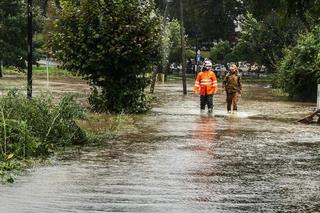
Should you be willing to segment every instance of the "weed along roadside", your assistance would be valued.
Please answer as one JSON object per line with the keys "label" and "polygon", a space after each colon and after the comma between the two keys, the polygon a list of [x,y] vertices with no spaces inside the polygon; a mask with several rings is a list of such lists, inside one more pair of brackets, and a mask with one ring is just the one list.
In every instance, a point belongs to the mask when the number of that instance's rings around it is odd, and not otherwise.
{"label": "weed along roadside", "polygon": [[97,144],[101,141],[106,141],[106,139],[114,139],[117,135],[121,134],[124,128],[126,132],[130,129],[133,130],[133,126],[134,120],[133,116],[122,114],[117,115],[97,113],[89,113],[84,108],[79,106],[71,95],[67,95],[62,98],[58,102],[51,97],[43,94],[35,97],[31,100],[27,99],[25,95],[15,90],[11,90],[6,94],[0,97],[0,114],[1,118],[0,123],[0,178],[2,183],[9,182],[14,182],[15,177],[29,167],[43,165],[50,163],[49,157],[60,153],[62,156],[65,150],[72,150],[79,146]]}
{"label": "weed along roadside", "polygon": [[[51,82],[51,96],[46,95],[49,93],[42,94],[38,92],[45,88],[45,84],[41,84],[37,89],[37,94],[32,100],[28,100],[23,93],[15,89],[4,91],[0,97],[0,177],[2,183],[9,182],[14,182],[15,177],[28,168],[40,166],[48,164],[52,164],[51,157],[56,155],[58,159],[60,158],[67,159],[72,158],[72,153],[80,149],[84,146],[106,145],[106,143],[111,143],[121,136],[127,134],[140,132],[136,124],[142,116],[122,113],[118,114],[104,113],[94,113],[89,111],[87,101],[83,101],[87,96],[83,93],[88,87],[85,82],[77,78],[70,80],[68,84],[63,83],[66,81],[64,76],[56,76],[55,83]],[[157,88],[157,96],[151,96],[151,102],[153,107],[157,107],[161,102],[166,102],[168,96],[164,93],[162,83],[162,87]],[[169,80],[175,86],[177,82],[175,78],[170,75]],[[71,87],[75,91],[70,95],[63,95],[70,92]],[[42,80],[37,73],[35,76],[38,82]],[[23,79],[19,79],[16,85],[21,85]],[[1,82],[5,84],[6,80]]]}
{"label": "weed along roadside", "polygon": [[58,155],[68,155],[68,151],[78,149],[77,147],[97,145],[103,142],[109,141],[120,135],[129,131],[135,131],[134,126],[135,116],[123,113],[118,114],[104,113],[96,113],[90,112],[87,99],[89,90],[87,82],[75,76],[67,76],[63,70],[58,69],[50,76],[49,89],[41,69],[35,73],[34,79],[35,87],[35,96],[30,101],[25,97],[24,74],[9,69],[4,72],[4,76],[1,80],[0,92],[0,182],[4,183],[9,182],[14,182],[16,177],[28,168],[51,164],[51,157]]}
{"label": "weed along roadside", "polygon": [[33,159],[43,159],[50,155],[56,147],[78,144],[83,144],[89,140],[86,134],[76,123],[74,119],[83,119],[85,116],[84,112],[73,100],[72,96],[66,96],[54,105],[52,97],[41,95],[30,100],[15,90],[10,90],[8,93],[0,98],[1,127],[0,130],[1,174],[4,180],[12,182],[14,174],[20,169],[25,167]]}

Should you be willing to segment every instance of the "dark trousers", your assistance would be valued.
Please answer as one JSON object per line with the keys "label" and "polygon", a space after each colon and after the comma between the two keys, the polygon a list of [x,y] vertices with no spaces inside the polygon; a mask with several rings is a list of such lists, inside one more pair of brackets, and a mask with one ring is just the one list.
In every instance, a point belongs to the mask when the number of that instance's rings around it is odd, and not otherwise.
{"label": "dark trousers", "polygon": [[230,111],[231,111],[231,106],[233,106],[233,110],[236,111],[237,111],[238,95],[238,93],[234,92],[236,93],[227,93],[227,110]]}
{"label": "dark trousers", "polygon": [[209,109],[213,109],[213,95],[201,95],[200,98],[200,106],[201,110],[205,110],[205,107],[207,104],[208,108]]}

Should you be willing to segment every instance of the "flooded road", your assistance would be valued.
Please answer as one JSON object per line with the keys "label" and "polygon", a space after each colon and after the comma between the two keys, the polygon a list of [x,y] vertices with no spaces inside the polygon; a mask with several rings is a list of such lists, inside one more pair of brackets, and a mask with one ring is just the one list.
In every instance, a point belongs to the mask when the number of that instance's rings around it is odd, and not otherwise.
{"label": "flooded road", "polygon": [[53,166],[32,169],[24,176],[18,177],[14,185],[0,185],[0,212],[183,212],[320,212],[320,135],[319,126],[297,124],[296,121],[312,110],[313,104],[286,102],[272,96],[270,89],[257,85],[246,85],[244,94],[239,104],[239,116],[226,116],[224,94],[220,94],[215,97],[214,115],[200,114],[199,105],[199,97],[190,93],[183,97],[180,84],[157,85],[157,93],[161,95],[161,104],[147,114],[136,119],[137,129],[112,142],[106,142],[106,146],[85,148],[74,152],[74,158],[70,160],[57,160]]}

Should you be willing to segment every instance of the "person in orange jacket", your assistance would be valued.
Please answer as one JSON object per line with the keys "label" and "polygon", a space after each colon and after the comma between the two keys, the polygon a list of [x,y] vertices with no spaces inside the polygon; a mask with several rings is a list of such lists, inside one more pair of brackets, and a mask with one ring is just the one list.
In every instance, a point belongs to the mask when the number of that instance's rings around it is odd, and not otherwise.
{"label": "person in orange jacket", "polygon": [[213,108],[213,95],[218,91],[218,87],[217,80],[216,76],[212,70],[212,63],[209,61],[204,61],[204,66],[197,76],[194,86],[194,91],[196,94],[199,90],[200,92],[200,108],[202,113],[205,109],[206,104],[208,107],[208,112],[211,113]]}

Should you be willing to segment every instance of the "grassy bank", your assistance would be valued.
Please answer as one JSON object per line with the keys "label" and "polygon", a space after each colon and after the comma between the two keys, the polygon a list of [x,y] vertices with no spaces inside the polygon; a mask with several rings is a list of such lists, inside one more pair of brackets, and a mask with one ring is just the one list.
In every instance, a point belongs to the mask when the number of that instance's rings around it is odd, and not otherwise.
{"label": "grassy bank", "polygon": [[272,85],[273,79],[274,81],[274,76],[272,75],[268,75],[264,76],[259,76],[261,77],[253,76],[252,77],[250,76],[242,77],[242,81],[243,83],[252,84],[268,84]]}
{"label": "grassy bank", "polygon": [[[61,69],[57,67],[48,67],[48,71],[49,75],[58,76],[62,76],[71,77],[73,76],[72,73],[66,70]],[[38,75],[47,75],[47,68],[45,67],[33,67],[33,74]]]}
{"label": "grassy bank", "polygon": [[85,132],[80,128],[76,122],[77,119],[85,119],[84,111],[74,102],[71,96],[67,96],[61,99],[59,103],[54,103],[50,97],[43,95],[38,96],[30,100],[23,95],[14,90],[10,90],[6,95],[0,97],[0,175],[6,180],[11,181],[13,177],[9,174],[14,174],[16,170],[24,167],[30,159],[42,159],[47,157],[52,154],[56,147],[60,147],[77,144],[83,144],[89,141]]}
{"label": "grassy bank", "polygon": [[30,166],[48,164],[48,158],[53,155],[59,153],[63,153],[65,148],[69,150],[77,149],[81,146],[88,145],[101,145],[125,133],[137,131],[134,126],[136,118],[134,115],[121,114],[95,113],[90,113],[86,109],[82,108],[74,101],[72,96],[66,96],[58,101],[46,95],[37,95],[31,100],[27,99],[24,95],[15,90],[11,90],[6,94],[0,97],[0,182],[13,182],[16,175]]}
{"label": "grassy bank", "polygon": [[[51,76],[58,76],[73,77],[74,75],[70,72],[66,70],[56,67],[48,67],[48,74]],[[8,68],[4,68],[3,70],[3,74],[6,75],[24,75],[27,71],[28,70],[18,71],[17,69],[10,67]],[[47,74],[47,68],[42,66],[36,67],[38,66],[33,66],[33,74],[39,76],[46,76]]]}

